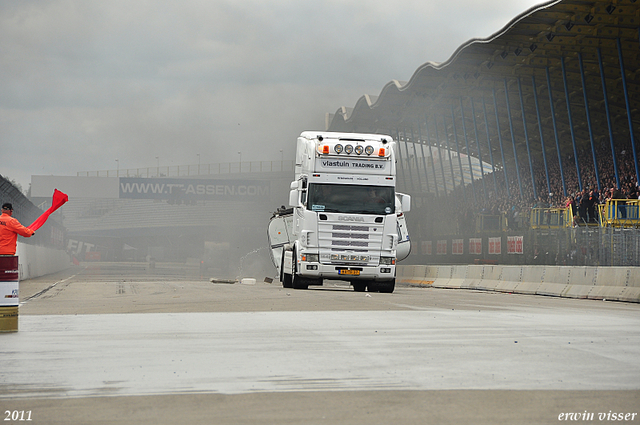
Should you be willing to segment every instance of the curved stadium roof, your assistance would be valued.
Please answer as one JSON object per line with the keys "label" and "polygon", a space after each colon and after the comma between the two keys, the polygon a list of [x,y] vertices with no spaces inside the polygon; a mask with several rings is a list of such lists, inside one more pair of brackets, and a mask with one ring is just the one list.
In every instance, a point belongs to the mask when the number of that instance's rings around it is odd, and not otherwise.
{"label": "curved stadium roof", "polygon": [[[558,150],[565,156],[587,151],[602,156],[607,149],[610,159],[613,150],[618,156],[623,149],[633,149],[635,174],[639,182],[638,159],[640,122],[640,2],[633,0],[555,0],[536,6],[516,17],[504,28],[487,39],[472,39],[458,48],[449,60],[441,64],[426,63],[419,67],[408,82],[390,81],[377,96],[363,95],[352,108],[343,107],[328,116],[328,130],[387,133],[406,143],[400,153],[411,159],[410,145],[441,146],[482,159],[482,163],[495,164],[496,170],[520,164],[523,180],[528,176],[527,166],[542,167],[545,162],[558,161]],[[417,155],[414,167],[420,167]],[[439,168],[449,169],[448,163]]]}

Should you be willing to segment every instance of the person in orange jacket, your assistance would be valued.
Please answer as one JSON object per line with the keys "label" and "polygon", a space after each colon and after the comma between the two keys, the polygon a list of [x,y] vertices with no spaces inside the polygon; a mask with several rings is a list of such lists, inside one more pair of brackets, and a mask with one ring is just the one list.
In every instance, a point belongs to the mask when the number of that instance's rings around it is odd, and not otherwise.
{"label": "person in orange jacket", "polygon": [[35,231],[23,226],[18,220],[12,217],[13,209],[11,203],[4,203],[2,206],[2,215],[0,215],[0,255],[15,255],[17,242],[17,235],[19,234],[24,237],[32,237]]}

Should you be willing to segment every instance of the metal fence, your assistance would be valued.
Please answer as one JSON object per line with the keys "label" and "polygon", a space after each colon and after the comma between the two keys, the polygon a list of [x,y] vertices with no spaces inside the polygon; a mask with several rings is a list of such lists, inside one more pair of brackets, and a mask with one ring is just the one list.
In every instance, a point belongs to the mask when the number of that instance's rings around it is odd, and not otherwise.
{"label": "metal fence", "polygon": [[600,230],[600,244],[599,248],[600,260],[604,265],[627,266],[640,266],[640,228],[615,228],[611,227]]}

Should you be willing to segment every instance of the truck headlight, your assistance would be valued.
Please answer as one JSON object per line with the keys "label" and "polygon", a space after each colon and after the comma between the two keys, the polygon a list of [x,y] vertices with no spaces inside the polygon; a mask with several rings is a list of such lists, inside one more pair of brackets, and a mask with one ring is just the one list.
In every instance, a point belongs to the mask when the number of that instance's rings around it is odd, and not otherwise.
{"label": "truck headlight", "polygon": [[311,262],[319,262],[319,254],[303,254],[302,257],[302,261]]}
{"label": "truck headlight", "polygon": [[380,265],[395,265],[395,258],[391,257],[380,257]]}

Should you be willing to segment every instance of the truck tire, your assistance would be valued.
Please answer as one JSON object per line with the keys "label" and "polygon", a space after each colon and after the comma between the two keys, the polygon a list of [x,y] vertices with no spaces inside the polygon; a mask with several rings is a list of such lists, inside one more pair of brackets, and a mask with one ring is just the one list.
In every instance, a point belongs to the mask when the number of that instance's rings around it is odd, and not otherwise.
{"label": "truck tire", "polygon": [[283,252],[281,260],[281,269],[280,267],[281,272],[280,274],[281,278],[280,279],[284,288],[292,288],[292,277],[291,275],[284,272],[284,252]]}
{"label": "truck tire", "polygon": [[293,274],[292,281],[292,285],[293,289],[304,289],[304,290],[308,289],[309,284],[307,280],[298,276],[294,275]]}
{"label": "truck tire", "polygon": [[353,281],[352,284],[353,287],[355,292],[364,292],[367,288],[367,282],[365,281]]}
{"label": "truck tire", "polygon": [[395,288],[395,278],[394,280],[385,282],[378,282],[377,284],[377,288],[380,293],[393,293]]}

